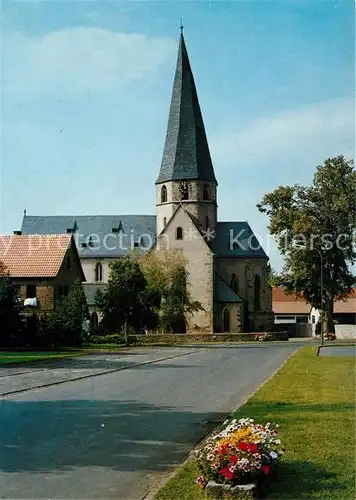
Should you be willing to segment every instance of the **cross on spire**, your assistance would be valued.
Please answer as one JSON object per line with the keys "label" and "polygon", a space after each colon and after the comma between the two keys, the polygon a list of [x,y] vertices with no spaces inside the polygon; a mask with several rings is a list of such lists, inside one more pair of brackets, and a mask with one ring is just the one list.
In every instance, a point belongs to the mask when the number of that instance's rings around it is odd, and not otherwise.
{"label": "cross on spire", "polygon": [[183,34],[183,30],[184,28],[182,19],[181,17],[180,28],[181,36]]}

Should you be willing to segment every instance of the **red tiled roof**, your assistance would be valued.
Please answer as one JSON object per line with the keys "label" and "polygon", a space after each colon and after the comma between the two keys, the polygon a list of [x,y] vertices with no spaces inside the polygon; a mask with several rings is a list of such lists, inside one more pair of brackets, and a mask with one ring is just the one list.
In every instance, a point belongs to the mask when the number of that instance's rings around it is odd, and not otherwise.
{"label": "red tiled roof", "polygon": [[[286,294],[283,288],[279,287],[272,287],[272,302],[273,312],[276,314],[309,314],[311,310],[311,305],[306,302],[304,298],[297,298],[294,294],[290,295]],[[346,301],[335,301],[334,306],[334,313],[356,313],[356,289],[355,287],[348,297]]]}
{"label": "red tiled roof", "polygon": [[52,234],[50,235],[22,235],[0,236],[0,260],[5,266],[11,277],[54,277],[57,275],[62,263],[66,252],[71,243],[72,236],[65,234]]}

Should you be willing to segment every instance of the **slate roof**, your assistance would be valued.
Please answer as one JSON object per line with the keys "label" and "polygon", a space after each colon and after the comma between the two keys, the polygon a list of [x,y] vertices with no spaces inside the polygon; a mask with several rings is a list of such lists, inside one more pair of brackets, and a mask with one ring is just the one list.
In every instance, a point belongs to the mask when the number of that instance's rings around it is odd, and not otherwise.
{"label": "slate roof", "polygon": [[95,296],[96,292],[98,289],[104,291],[104,290],[107,285],[103,283],[93,283],[95,284],[89,283],[84,283],[83,286],[84,291],[86,298],[86,299],[88,306],[90,305],[94,305],[95,303]]}
{"label": "slate roof", "polygon": [[237,295],[223,279],[220,275],[216,275],[215,294],[215,301],[218,302],[244,302],[239,295]]}
{"label": "slate roof", "polygon": [[87,257],[95,257],[99,258],[108,257],[114,258],[129,254],[134,248],[143,253],[153,245],[156,237],[156,215],[126,215],[64,216],[36,216],[24,215],[21,230],[23,234],[61,234],[71,230],[75,240],[80,258]]}
{"label": "slate roof", "polygon": [[57,276],[64,259],[67,250],[72,243],[72,236],[65,234],[52,235],[44,234],[38,235],[37,234],[25,235],[0,236],[0,259],[6,267],[11,277],[22,278],[53,278]]}
{"label": "slate roof", "polygon": [[216,182],[204,125],[194,80],[183,35],[181,35],[179,45],[178,56],[170,108],[166,138],[160,172],[156,183],[166,182],[172,180],[184,180],[197,179],[212,182]]}
{"label": "slate roof", "polygon": [[260,258],[269,259],[261,246],[248,223],[243,221],[237,221],[235,222],[217,222],[215,237],[212,243],[212,247],[214,254],[218,257],[225,257]]}

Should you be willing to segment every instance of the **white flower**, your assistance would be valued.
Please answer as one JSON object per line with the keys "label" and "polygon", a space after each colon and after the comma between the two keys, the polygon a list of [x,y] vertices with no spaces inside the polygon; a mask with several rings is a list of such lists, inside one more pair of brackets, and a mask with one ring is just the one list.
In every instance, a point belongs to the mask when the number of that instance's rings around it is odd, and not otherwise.
{"label": "white flower", "polygon": [[209,461],[213,461],[215,457],[214,454],[210,453],[207,455],[207,460]]}
{"label": "white flower", "polygon": [[273,451],[270,452],[270,457],[273,459],[277,459],[278,457],[278,453],[277,453]]}
{"label": "white flower", "polygon": [[274,441],[276,445],[277,443],[277,445],[281,444],[281,441],[278,439]]}

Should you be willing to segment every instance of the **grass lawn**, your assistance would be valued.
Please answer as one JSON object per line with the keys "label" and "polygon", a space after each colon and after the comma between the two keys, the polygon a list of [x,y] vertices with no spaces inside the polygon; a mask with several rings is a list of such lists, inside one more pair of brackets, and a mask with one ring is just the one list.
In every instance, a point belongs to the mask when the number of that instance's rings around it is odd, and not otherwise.
{"label": "grass lawn", "polygon": [[67,351],[50,351],[46,352],[42,351],[20,351],[22,352],[16,351],[12,352],[8,351],[0,351],[0,365],[4,364],[15,363],[25,363],[34,361],[56,359],[75,356],[83,353],[77,350],[73,351],[65,350]]}
{"label": "grass lawn", "polygon": [[[355,357],[316,357],[317,347],[307,346],[299,350],[270,381],[265,384],[244,406],[234,413],[236,418],[249,417],[263,423],[267,421],[275,421],[281,425],[281,439],[286,448],[286,452],[280,465],[278,478],[267,498],[282,499],[293,499],[316,498],[342,500],[355,499],[355,493]],[[193,483],[198,474],[194,460],[189,460],[178,472],[155,496],[155,500],[203,500],[204,496],[199,488]]]}

